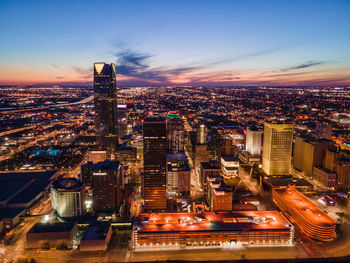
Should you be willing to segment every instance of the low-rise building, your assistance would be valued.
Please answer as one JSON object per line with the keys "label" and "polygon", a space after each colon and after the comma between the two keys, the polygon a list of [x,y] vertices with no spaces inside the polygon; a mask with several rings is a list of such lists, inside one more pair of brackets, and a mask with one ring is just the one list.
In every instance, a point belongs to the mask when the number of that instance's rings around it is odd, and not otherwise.
{"label": "low-rise building", "polygon": [[76,222],[69,222],[65,223],[37,223],[27,232],[26,237],[26,248],[39,248],[43,247],[52,248],[63,245],[67,247],[71,247],[74,239],[77,233],[78,227]]}
{"label": "low-rise building", "polygon": [[235,156],[222,156],[221,159],[221,169],[222,173],[225,178],[230,178],[238,176],[239,163],[239,159]]}
{"label": "low-rise building", "polygon": [[215,248],[227,248],[253,245],[256,246],[291,246],[293,241],[294,233],[294,227],[282,214],[276,211],[240,211],[238,212],[228,212],[216,213],[212,212],[192,213],[156,213],[140,214],[133,220],[131,245],[133,249],[140,250],[168,249],[179,248],[195,249],[200,247]]}
{"label": "low-rise building", "polygon": [[103,251],[107,250],[109,242],[111,238],[112,234],[112,228],[110,223],[108,222],[96,222],[94,223],[89,225],[82,238],[80,242],[80,251]]}
{"label": "low-rise building", "polygon": [[313,171],[313,176],[316,181],[323,187],[329,189],[335,189],[336,185],[336,173],[328,170],[322,167],[315,167]]}

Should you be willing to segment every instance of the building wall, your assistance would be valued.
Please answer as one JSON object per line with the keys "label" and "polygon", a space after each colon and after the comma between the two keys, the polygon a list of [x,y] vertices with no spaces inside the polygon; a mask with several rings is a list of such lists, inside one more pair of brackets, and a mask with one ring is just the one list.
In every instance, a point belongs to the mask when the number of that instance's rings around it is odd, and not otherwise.
{"label": "building wall", "polygon": [[350,161],[340,160],[339,160],[336,165],[336,170],[337,178],[336,189],[340,191],[350,191]]}
{"label": "building wall", "polygon": [[93,202],[94,210],[102,212],[104,211],[111,212],[116,211],[120,206],[122,200],[121,183],[121,178],[122,174],[121,170],[121,166],[119,166],[118,170],[104,170],[94,171],[93,176],[93,196],[94,200]]}
{"label": "building wall", "polygon": [[290,167],[292,150],[293,132],[293,124],[272,124],[266,122],[264,126],[263,158],[262,159],[262,167],[265,173],[269,175],[289,175],[289,171]]}
{"label": "building wall", "polygon": [[322,168],[320,167],[315,167],[313,171],[313,177],[325,188],[331,189],[335,189],[336,185],[336,173]]}
{"label": "building wall", "polygon": [[247,129],[246,138],[246,151],[247,151],[252,155],[260,155],[261,151],[262,136],[262,132],[260,131],[251,130],[250,128]]}
{"label": "building wall", "polygon": [[150,118],[145,120],[143,128],[144,155],[144,190],[145,210],[163,210],[167,209],[166,190],[166,164],[167,166],[166,157],[166,124],[164,119],[160,118],[154,119]]}

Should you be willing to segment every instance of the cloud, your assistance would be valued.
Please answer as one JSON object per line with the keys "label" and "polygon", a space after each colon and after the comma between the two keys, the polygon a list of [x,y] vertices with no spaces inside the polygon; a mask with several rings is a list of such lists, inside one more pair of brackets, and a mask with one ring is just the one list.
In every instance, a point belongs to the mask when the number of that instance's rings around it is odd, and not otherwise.
{"label": "cloud", "polygon": [[144,81],[160,83],[161,82],[165,83],[169,83],[172,78],[179,75],[188,73],[192,72],[201,68],[202,67],[196,66],[186,66],[171,68],[165,68],[167,67],[159,68],[152,68],[150,64],[149,59],[153,57],[153,55],[145,53],[129,50],[125,50],[117,53],[116,55],[117,59],[116,64],[117,73],[125,76],[134,78],[138,80],[144,80]]}
{"label": "cloud", "polygon": [[92,68],[85,68],[73,66],[73,68],[72,66],[73,70],[79,74],[83,75],[92,74],[93,70]]}
{"label": "cloud", "polygon": [[50,65],[56,69],[60,68],[59,67],[59,66],[55,64],[52,64]]}
{"label": "cloud", "polygon": [[280,69],[280,71],[288,71],[302,69],[308,68],[324,64],[328,63],[325,61],[307,61],[307,62],[300,64],[299,65],[287,68]]}
{"label": "cloud", "polygon": [[58,76],[57,75],[56,79],[64,79],[66,77]]}

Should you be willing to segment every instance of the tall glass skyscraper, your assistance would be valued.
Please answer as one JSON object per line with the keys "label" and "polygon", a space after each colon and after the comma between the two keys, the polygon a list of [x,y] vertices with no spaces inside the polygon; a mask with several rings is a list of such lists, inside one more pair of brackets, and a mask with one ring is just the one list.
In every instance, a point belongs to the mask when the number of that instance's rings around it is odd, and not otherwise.
{"label": "tall glass skyscraper", "polygon": [[99,148],[108,150],[112,150],[116,147],[118,140],[117,101],[116,78],[116,72],[114,63],[109,64],[103,63],[94,63],[94,93],[95,115],[95,125],[97,141]]}
{"label": "tall glass skyscraper", "polygon": [[145,119],[143,127],[143,136],[144,170],[144,190],[145,210],[163,210],[167,209],[166,190],[166,123],[164,118],[156,117],[150,117]]}

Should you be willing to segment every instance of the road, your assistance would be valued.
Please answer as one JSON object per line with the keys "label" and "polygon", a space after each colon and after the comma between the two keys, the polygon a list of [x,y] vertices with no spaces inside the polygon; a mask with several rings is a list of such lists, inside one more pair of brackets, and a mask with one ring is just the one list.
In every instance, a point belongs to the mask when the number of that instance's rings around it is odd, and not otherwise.
{"label": "road", "polygon": [[[6,254],[5,258],[6,262],[12,262],[10,261],[16,262],[19,257],[25,253],[26,234],[33,226],[33,225],[41,221],[43,217],[33,217],[31,218],[26,218],[25,223],[18,226],[12,231],[14,231],[13,235],[14,235],[13,239],[10,244],[4,247],[5,252]],[[32,214],[46,214],[50,212],[52,208],[51,207],[51,198],[46,198],[39,203],[37,207],[33,210]]]}

